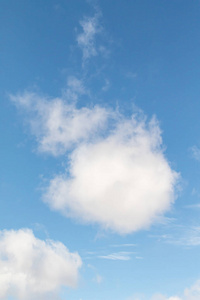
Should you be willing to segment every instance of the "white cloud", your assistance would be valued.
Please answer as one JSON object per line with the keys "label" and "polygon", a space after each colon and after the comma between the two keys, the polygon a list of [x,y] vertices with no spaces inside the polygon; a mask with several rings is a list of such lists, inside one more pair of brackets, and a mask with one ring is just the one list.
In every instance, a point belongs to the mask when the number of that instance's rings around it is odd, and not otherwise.
{"label": "white cloud", "polygon": [[97,257],[110,260],[119,260],[126,261],[131,259],[130,254],[131,256],[132,252],[129,252],[124,251],[120,252],[113,253],[106,255],[101,255]]}
{"label": "white cloud", "polygon": [[102,86],[102,91],[105,91],[103,92],[107,91],[110,87],[110,81],[107,79],[105,79],[105,83],[103,87]]}
{"label": "white cloud", "polygon": [[78,279],[78,270],[82,264],[80,256],[76,253],[70,253],[68,249],[61,243],[50,240],[44,241],[37,239],[33,234],[31,230],[26,229],[22,229],[17,231],[12,230],[0,232],[0,299],[5,299],[10,296],[18,297],[16,299],[38,299],[42,296],[42,299],[51,299],[52,295],[57,292],[62,286],[75,287]]}
{"label": "white cloud", "polygon": [[126,75],[127,78],[133,79],[137,78],[138,74],[136,73],[131,72],[127,72]]}
{"label": "white cloud", "polygon": [[139,296],[134,296],[127,299],[128,300],[165,300],[199,300],[200,298],[200,280],[197,280],[190,288],[186,288],[182,294],[181,296],[173,295],[175,296],[168,296],[160,294],[156,294],[149,298],[147,298],[143,295]]}
{"label": "white cloud", "polygon": [[[89,264],[88,263],[87,267],[92,270],[96,273],[95,276],[94,278],[93,276],[93,281],[97,283],[97,284],[101,284],[103,280],[103,277],[99,274],[98,274],[96,269],[93,265]],[[88,254],[96,254],[93,252],[88,252]]]}
{"label": "white cloud", "polygon": [[197,281],[196,281],[192,287],[185,289],[184,293],[183,300],[199,300],[200,298],[200,280],[199,280]]}
{"label": "white cloud", "polygon": [[95,35],[101,31],[101,28],[99,24],[99,15],[98,13],[93,17],[88,17],[81,21],[80,24],[83,30],[83,32],[79,34],[77,38],[77,42],[79,46],[83,52],[83,62],[85,61],[92,56],[98,55],[97,54],[97,50],[95,44]]}
{"label": "white cloud", "polygon": [[109,246],[112,247],[118,247],[116,248],[121,247],[135,247],[138,245],[136,244],[129,243],[127,244],[114,244]]}
{"label": "white cloud", "polygon": [[176,296],[169,297],[169,298],[159,294],[158,295],[154,295],[151,299],[152,300],[182,300],[182,299]]}
{"label": "white cloud", "polygon": [[99,284],[101,284],[103,279],[102,276],[101,276],[98,274],[96,274],[96,277],[94,279],[95,282]]}
{"label": "white cloud", "polygon": [[[109,112],[103,108],[97,106],[90,108],[82,107],[84,108],[77,109],[74,103],[70,103],[60,98],[56,98],[49,100],[36,94],[27,92],[23,94],[14,96],[10,96],[12,101],[14,101],[17,106],[25,110],[28,115],[28,122],[30,123],[32,132],[36,137],[39,144],[39,151],[44,152],[48,152],[56,156],[57,155],[65,153],[68,149],[72,148],[75,144],[83,140],[86,140],[94,134],[101,128],[104,127],[109,114]],[[70,88],[67,93],[72,95],[73,101],[76,96],[78,90],[79,94],[84,92],[84,90],[80,83],[73,79],[70,82]]]}
{"label": "white cloud", "polygon": [[[75,218],[82,222],[89,223],[98,223],[105,229],[110,229],[121,234],[125,234],[149,227],[152,223],[160,221],[163,215],[170,207],[174,200],[174,189],[178,176],[171,168],[163,153],[161,134],[158,124],[154,118],[148,124],[144,117],[133,115],[131,119],[123,118],[120,114],[99,106],[77,108],[74,102],[70,103],[60,98],[49,100],[32,93],[24,93],[23,95],[11,96],[12,100],[30,114],[28,120],[31,125],[31,129],[38,142],[40,151],[48,152],[54,155],[64,154],[68,150],[72,151],[69,155],[69,168],[64,175],[56,176],[51,181],[43,199],[49,204],[52,209],[57,210],[68,217]],[[71,92],[76,91],[79,95],[85,91],[80,82],[72,78],[68,85]]]}
{"label": "white cloud", "polygon": [[169,228],[171,229],[169,233],[160,235],[152,235],[151,237],[157,238],[158,240],[162,240],[167,243],[172,244],[178,245],[186,247],[190,247],[199,246],[200,244],[200,226],[177,225],[173,225]]}
{"label": "white cloud", "polygon": [[114,131],[113,130],[104,138],[100,138],[96,141],[80,144],[71,154],[71,160],[69,170],[70,177],[67,175],[57,176],[51,180],[50,184],[44,199],[53,209],[58,210],[69,217],[74,217],[86,223],[99,223],[106,229],[111,229],[121,234],[125,234],[145,228],[157,220],[163,213],[169,209],[174,200],[174,187],[178,175],[170,167],[163,154],[162,143],[159,126],[155,120],[151,120],[150,124],[146,124],[144,120],[138,120],[134,115],[131,120],[126,120],[118,122]]}
{"label": "white cloud", "polygon": [[64,97],[69,101],[77,101],[80,96],[88,93],[88,92],[85,87],[82,80],[79,79],[74,76],[69,76],[67,80],[67,87],[64,91]]}
{"label": "white cloud", "polygon": [[174,238],[174,243],[176,243],[180,245],[189,246],[196,246],[200,245],[200,227],[198,226],[191,226],[190,228],[186,227],[182,234],[183,235],[179,237],[175,240]]}
{"label": "white cloud", "polygon": [[183,295],[179,297],[180,296],[172,296],[168,298],[168,297],[158,298],[154,298],[153,296],[152,300],[183,300],[199,300],[200,298],[200,280],[197,280],[190,288],[186,288],[183,293]]}

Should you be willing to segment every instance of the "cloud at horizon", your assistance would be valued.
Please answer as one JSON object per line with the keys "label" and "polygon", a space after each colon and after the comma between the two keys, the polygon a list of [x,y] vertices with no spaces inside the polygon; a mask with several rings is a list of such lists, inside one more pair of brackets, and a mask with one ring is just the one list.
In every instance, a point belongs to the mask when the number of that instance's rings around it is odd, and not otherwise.
{"label": "cloud at horizon", "polygon": [[193,285],[188,288],[186,288],[180,296],[175,295],[173,296],[168,296],[158,293],[147,299],[144,295],[138,296],[134,296],[127,299],[128,300],[199,300],[200,298],[200,280],[197,280]]}

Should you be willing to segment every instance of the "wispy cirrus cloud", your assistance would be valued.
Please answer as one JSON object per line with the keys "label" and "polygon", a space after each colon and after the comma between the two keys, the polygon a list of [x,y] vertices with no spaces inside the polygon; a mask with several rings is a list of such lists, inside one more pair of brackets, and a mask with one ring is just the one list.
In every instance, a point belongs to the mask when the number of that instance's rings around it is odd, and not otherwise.
{"label": "wispy cirrus cloud", "polygon": [[101,284],[103,280],[103,277],[98,274],[97,274],[94,279],[95,282],[99,284]]}
{"label": "wispy cirrus cloud", "polygon": [[[95,251],[85,251],[82,256],[86,259],[90,259],[89,260],[98,258],[102,259],[113,260],[120,260],[125,261],[133,259],[143,259],[143,257],[139,256],[137,251],[129,251],[133,249],[127,249],[115,252],[112,252],[108,253],[108,247],[110,246],[107,246],[99,249]],[[94,267],[89,264],[88,266]],[[126,246],[124,247],[126,248]]]}
{"label": "wispy cirrus cloud", "polygon": [[190,148],[190,153],[191,151],[192,156],[195,160],[200,161],[200,148],[196,146],[194,146]]}
{"label": "wispy cirrus cloud", "polygon": [[164,234],[157,235],[153,235],[149,236],[157,239],[160,240],[161,240],[166,243],[182,246],[186,247],[190,247],[199,246],[200,244],[200,226],[191,226],[177,225],[179,226],[174,225],[169,228],[172,229],[168,232]]}
{"label": "wispy cirrus cloud", "polygon": [[107,79],[105,79],[105,83],[103,87],[102,86],[102,91],[106,92],[110,87],[110,81]]}
{"label": "wispy cirrus cloud", "polygon": [[81,28],[82,26],[82,31],[77,37],[77,41],[78,45],[82,51],[83,55],[83,63],[87,61],[90,57],[95,56],[96,56],[98,52],[95,41],[96,39],[96,35],[101,32],[102,28],[99,23],[99,21],[100,13],[98,12],[92,17],[86,17],[82,20],[80,22]]}
{"label": "wispy cirrus cloud", "polygon": [[111,247],[118,248],[122,248],[121,247],[123,248],[130,247],[136,247],[137,245],[138,244],[127,243],[129,244],[123,243],[125,244],[115,244],[109,246]]}
{"label": "wispy cirrus cloud", "polygon": [[[60,98],[49,99],[30,92],[24,92],[26,93],[15,95],[11,95],[10,98],[28,117],[27,119],[31,129],[32,134],[36,136],[39,151],[43,152],[47,152],[56,156],[64,153],[69,149],[73,148],[75,144],[79,143],[84,140],[91,139],[92,135],[96,133],[99,129],[104,127],[108,118],[110,112],[102,108],[97,105],[91,108],[85,107],[78,109],[73,101],[65,101],[64,99]],[[83,94],[84,90],[80,84],[81,83],[73,80],[70,85],[74,87],[67,90],[68,97],[71,95],[72,100],[77,100],[78,92]]]}
{"label": "wispy cirrus cloud", "polygon": [[[70,253],[68,249],[61,243],[50,240],[44,241],[36,238],[30,229],[22,229],[20,230],[6,230],[0,232],[0,299],[5,299],[10,296],[13,296],[20,300],[28,299],[58,299],[56,295],[62,286],[75,287],[78,280],[78,271],[82,264],[80,256],[76,253]],[[55,293],[55,298],[53,296]]]}
{"label": "wispy cirrus cloud", "polygon": [[95,272],[95,275],[92,280],[98,284],[101,284],[103,280],[103,278],[97,271],[96,267],[92,266],[94,265],[88,264],[87,267]]}
{"label": "wispy cirrus cloud", "polygon": [[111,260],[119,260],[126,261],[131,259],[131,254],[133,254],[133,252],[130,252],[123,251],[119,252],[113,253],[106,255],[102,255],[98,256],[99,258]]}

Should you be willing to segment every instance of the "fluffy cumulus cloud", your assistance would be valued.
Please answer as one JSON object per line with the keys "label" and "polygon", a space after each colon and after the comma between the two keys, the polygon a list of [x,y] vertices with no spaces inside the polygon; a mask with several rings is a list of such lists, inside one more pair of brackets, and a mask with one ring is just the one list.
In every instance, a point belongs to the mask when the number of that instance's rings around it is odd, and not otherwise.
{"label": "fluffy cumulus cloud", "polygon": [[[12,100],[19,106],[29,112],[29,121],[33,132],[36,136],[40,151],[51,153],[55,155],[63,154],[68,150],[69,167],[63,175],[56,176],[51,180],[43,199],[52,209],[57,210],[69,217],[75,218],[82,222],[89,223],[97,223],[106,229],[110,229],[121,234],[127,234],[147,227],[160,218],[170,207],[174,200],[174,190],[178,175],[170,166],[163,152],[161,132],[157,122],[154,117],[150,122],[146,122],[145,118],[136,114],[129,119],[115,112],[99,106],[77,108],[75,101],[71,102],[58,98],[49,101],[34,94],[26,93],[18,96],[12,96]],[[83,93],[83,89],[79,82],[73,79],[67,87],[74,92]]]}
{"label": "fluffy cumulus cloud", "polygon": [[12,296],[16,297],[16,299],[51,299],[52,295],[58,291],[63,286],[73,287],[76,286],[78,278],[78,270],[82,264],[80,256],[76,253],[70,253],[68,249],[60,242],[48,241],[44,241],[36,238],[33,234],[31,230],[26,229],[22,229],[17,231],[12,230],[0,232],[0,299],[7,299],[7,297]]}
{"label": "fluffy cumulus cloud", "polygon": [[112,130],[106,138],[101,138],[94,142],[84,143],[75,148],[71,155],[70,167],[69,171],[70,175],[57,176],[51,181],[47,192],[44,198],[52,208],[60,211],[67,216],[74,217],[85,222],[98,223],[121,234],[128,233],[147,227],[166,211],[174,200],[174,185],[178,176],[175,172],[171,170],[170,166],[163,154],[161,146],[161,139],[159,126],[154,119],[147,125],[144,120],[139,121],[133,116],[132,120],[127,120],[119,121],[115,130]]}

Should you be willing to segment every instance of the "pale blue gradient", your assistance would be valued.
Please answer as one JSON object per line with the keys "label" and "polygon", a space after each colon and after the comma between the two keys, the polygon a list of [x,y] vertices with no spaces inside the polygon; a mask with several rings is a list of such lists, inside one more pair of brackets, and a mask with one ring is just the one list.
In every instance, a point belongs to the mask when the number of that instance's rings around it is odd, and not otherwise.
{"label": "pale blue gradient", "polygon": [[[135,294],[144,294],[149,300],[154,293],[161,293],[168,296],[181,295],[186,287],[190,287],[200,276],[200,262],[199,258],[200,232],[194,228],[200,227],[200,208],[192,205],[200,204],[200,164],[192,154],[192,146],[200,147],[200,86],[199,82],[200,74],[200,42],[199,38],[200,26],[200,2],[181,0],[141,0],[126,1],[122,0],[101,0],[97,3],[74,0],[27,1],[3,0],[0,4],[0,33],[1,39],[0,62],[0,95],[1,99],[0,120],[1,139],[0,156],[0,229],[10,229],[31,228],[37,238],[62,241],[72,252],[77,250],[83,261],[79,284],[76,289],[62,289],[62,299],[81,300],[127,300]],[[95,104],[118,109],[126,116],[130,116],[136,106],[144,112],[149,120],[155,114],[159,122],[165,148],[165,155],[173,169],[180,173],[181,178],[175,202],[162,224],[155,224],[147,230],[124,236],[102,230],[96,225],[84,225],[65,217],[54,211],[41,201],[43,190],[51,177],[64,171],[63,157],[54,158],[50,155],[38,153],[36,140],[31,134],[24,117],[9,99],[9,94],[16,94],[25,90],[32,91],[52,98],[61,96],[65,88],[68,76],[75,76],[83,80],[89,92],[81,97],[78,103],[80,107]],[[97,10],[99,14],[99,20],[102,30],[96,37],[96,47],[105,47],[101,54],[92,57],[83,65],[81,49],[77,45],[77,36],[81,31],[80,21],[84,16],[92,18]],[[120,252],[126,252],[130,260],[107,260],[99,257]],[[98,274],[103,280],[98,283],[95,279]]]}

